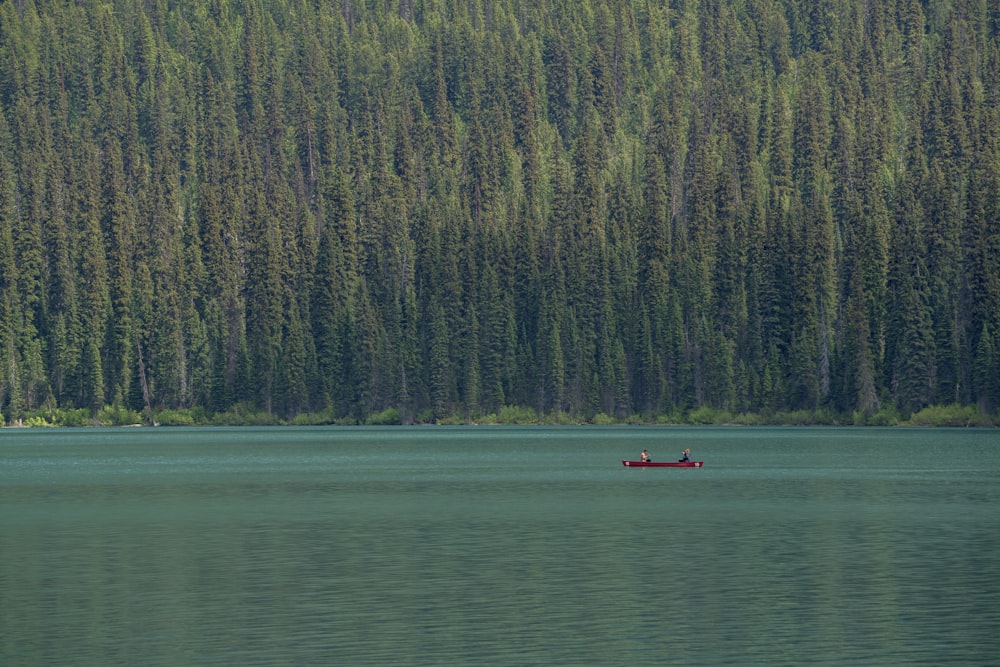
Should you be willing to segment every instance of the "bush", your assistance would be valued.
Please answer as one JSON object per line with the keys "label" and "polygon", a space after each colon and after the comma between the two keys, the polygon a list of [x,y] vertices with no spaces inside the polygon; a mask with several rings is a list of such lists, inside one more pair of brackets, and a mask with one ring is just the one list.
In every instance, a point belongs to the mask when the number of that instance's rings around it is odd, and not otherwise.
{"label": "bush", "polygon": [[746,426],[759,426],[767,423],[765,417],[757,413],[740,413],[732,419],[734,423]]}
{"label": "bush", "polygon": [[281,420],[269,412],[255,410],[249,403],[237,403],[224,413],[217,413],[208,420],[207,415],[205,423],[221,426],[264,426],[281,424]]}
{"label": "bush", "polygon": [[[53,412],[52,420],[56,425],[66,427],[80,427],[87,426],[92,424],[91,414],[89,410],[82,408],[73,410],[57,410]],[[99,415],[98,420],[103,422]]]}
{"label": "bush", "polygon": [[676,411],[666,414],[657,415],[655,422],[658,425],[675,425],[684,424],[685,422],[683,415]]}
{"label": "bush", "polygon": [[[435,419],[435,424],[443,426],[458,426],[466,424],[467,420],[460,415],[454,414]],[[495,423],[495,415],[487,415],[484,419],[489,420],[491,417]]]}
{"label": "bush", "polygon": [[552,411],[539,419],[537,423],[548,425],[565,425],[578,424],[580,420],[563,411]]}
{"label": "bush", "polygon": [[539,420],[537,412],[533,408],[518,406],[504,406],[500,411],[497,417],[498,423],[515,425],[526,424],[537,424]]}
{"label": "bush", "polygon": [[400,425],[401,423],[400,414],[398,408],[388,408],[380,412],[370,416],[367,423],[370,425]]}
{"label": "bush", "polygon": [[691,423],[699,425],[704,425],[723,424],[730,421],[730,415],[727,411],[713,408],[708,406],[703,406],[690,412],[688,418]]}
{"label": "bush", "polygon": [[615,419],[609,416],[602,412],[599,412],[593,416],[592,423],[595,425],[606,426],[610,425],[614,425],[618,423]]}
{"label": "bush", "polygon": [[[106,406],[98,412],[97,420],[102,424],[117,426],[129,426],[143,423],[142,415],[138,412],[121,406]],[[77,410],[76,412],[86,412]]]}
{"label": "bush", "polygon": [[189,410],[181,410],[163,409],[155,415],[154,421],[160,425],[165,426],[193,426],[195,423],[194,417]]}
{"label": "bush", "polygon": [[976,406],[964,406],[956,404],[942,406],[938,405],[926,407],[911,416],[907,423],[916,426],[947,427],[957,427],[986,426],[991,424],[988,416],[982,415]]}
{"label": "bush", "polygon": [[774,414],[773,423],[780,425],[796,425],[800,426],[829,425],[837,423],[837,419],[829,412],[822,410],[809,410],[803,409],[786,412],[778,412]]}
{"label": "bush", "polygon": [[32,427],[48,427],[57,426],[76,427],[92,425],[91,412],[86,409],[63,409],[46,406],[25,415],[22,425]]}
{"label": "bush", "polygon": [[[895,426],[900,423],[901,418],[895,407],[891,406],[881,408],[878,412],[873,415],[869,416],[861,421],[856,421],[856,423],[872,426]],[[859,418],[856,414],[856,420]]]}
{"label": "bush", "polygon": [[335,419],[333,408],[331,407],[321,412],[315,413],[305,413],[296,415],[293,419],[291,423],[297,426],[309,426],[328,425],[334,423]]}

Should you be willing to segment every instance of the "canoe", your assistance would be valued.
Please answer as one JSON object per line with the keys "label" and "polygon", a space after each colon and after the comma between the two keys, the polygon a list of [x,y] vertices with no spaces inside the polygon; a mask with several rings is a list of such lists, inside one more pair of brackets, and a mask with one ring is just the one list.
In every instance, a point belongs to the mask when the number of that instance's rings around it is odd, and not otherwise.
{"label": "canoe", "polygon": [[651,461],[647,462],[623,460],[622,462],[625,467],[670,467],[693,468],[701,468],[705,464],[701,461],[677,462],[657,462]]}

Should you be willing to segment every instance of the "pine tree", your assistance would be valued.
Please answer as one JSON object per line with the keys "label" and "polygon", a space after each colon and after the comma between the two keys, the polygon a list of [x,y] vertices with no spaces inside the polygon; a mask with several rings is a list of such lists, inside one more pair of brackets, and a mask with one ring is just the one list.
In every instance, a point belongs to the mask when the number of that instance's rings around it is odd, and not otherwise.
{"label": "pine tree", "polygon": [[0,372],[0,407],[15,421],[41,407],[195,408],[269,410],[282,417],[332,407],[336,419],[360,419],[394,406],[402,418],[472,416],[514,403],[586,418],[596,413],[658,416],[708,405],[735,410],[833,409],[865,418],[886,407],[911,412],[929,403],[996,404],[995,388],[980,375],[996,356],[998,135],[998,14],[984,3],[721,2],[537,4],[492,2],[304,3],[0,3]]}
{"label": "pine tree", "polygon": [[102,193],[102,219],[101,226],[108,256],[107,263],[110,305],[107,356],[109,364],[108,383],[111,402],[116,405],[126,404],[134,378],[134,340],[132,303],[132,272],[131,260],[135,251],[135,211],[125,183],[125,170],[120,143],[112,135],[108,135],[103,153],[104,163],[100,172],[103,176]]}
{"label": "pine tree", "polygon": [[80,208],[84,218],[80,241],[81,249],[81,263],[80,272],[83,278],[80,297],[81,303],[80,309],[83,335],[82,352],[83,398],[89,399],[89,406],[94,414],[106,404],[104,361],[101,351],[105,348],[107,324],[110,313],[109,281],[104,239],[100,224],[100,189],[98,180],[100,172],[97,162],[97,150],[92,151],[89,163],[84,161],[83,178]]}
{"label": "pine tree", "polygon": [[16,223],[15,188],[15,174],[14,167],[9,157],[12,147],[3,107],[0,104],[0,409],[8,408],[8,414],[18,416],[22,408],[20,383],[18,371],[19,362],[16,344],[16,329],[19,300],[13,233]]}

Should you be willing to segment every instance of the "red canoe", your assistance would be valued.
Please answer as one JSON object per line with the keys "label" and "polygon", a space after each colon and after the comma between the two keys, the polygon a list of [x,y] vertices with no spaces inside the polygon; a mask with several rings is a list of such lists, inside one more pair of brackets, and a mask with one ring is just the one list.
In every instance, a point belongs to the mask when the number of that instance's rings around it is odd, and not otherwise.
{"label": "red canoe", "polygon": [[701,468],[705,464],[701,461],[677,462],[657,462],[647,461],[649,462],[622,460],[622,462],[624,467],[671,467],[694,468]]}

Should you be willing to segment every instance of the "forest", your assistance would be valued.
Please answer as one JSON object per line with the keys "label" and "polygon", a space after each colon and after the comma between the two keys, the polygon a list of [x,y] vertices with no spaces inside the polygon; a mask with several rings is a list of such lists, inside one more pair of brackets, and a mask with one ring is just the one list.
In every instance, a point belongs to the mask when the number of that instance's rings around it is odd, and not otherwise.
{"label": "forest", "polygon": [[946,409],[1000,423],[1000,5],[990,0],[8,0],[0,2],[0,422],[451,423],[517,419],[568,422],[796,421],[865,424],[895,423],[927,410]]}

